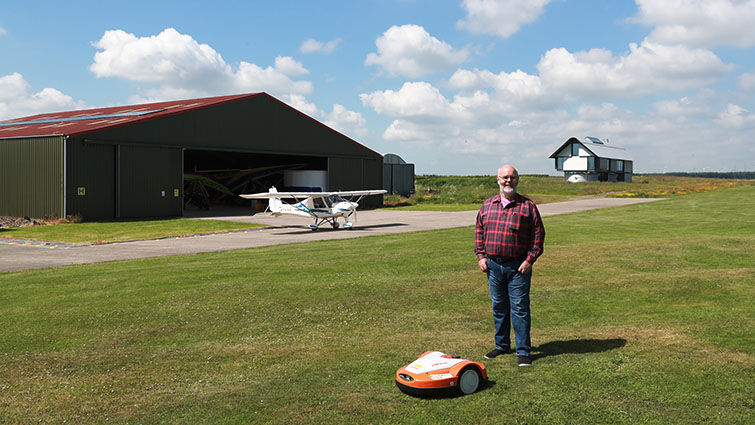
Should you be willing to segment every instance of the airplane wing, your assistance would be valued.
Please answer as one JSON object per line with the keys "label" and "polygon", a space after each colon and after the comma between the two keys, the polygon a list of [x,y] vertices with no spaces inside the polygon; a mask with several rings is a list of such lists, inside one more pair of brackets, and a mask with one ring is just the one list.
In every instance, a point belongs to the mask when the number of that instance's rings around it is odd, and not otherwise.
{"label": "airplane wing", "polygon": [[326,198],[331,195],[350,196],[367,196],[387,193],[387,190],[360,190],[356,191],[323,192],[265,192],[253,194],[243,194],[239,196],[246,199],[262,199],[285,198],[292,198],[296,199],[307,198],[317,199],[322,198]]}

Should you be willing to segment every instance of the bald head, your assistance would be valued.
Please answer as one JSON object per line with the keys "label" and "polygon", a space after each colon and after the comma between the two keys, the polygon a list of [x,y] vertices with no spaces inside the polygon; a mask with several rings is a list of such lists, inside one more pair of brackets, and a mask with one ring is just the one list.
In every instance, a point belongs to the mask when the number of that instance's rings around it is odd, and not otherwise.
{"label": "bald head", "polygon": [[513,199],[516,193],[519,177],[517,170],[512,165],[505,165],[500,167],[497,174],[497,180],[500,190],[501,196],[509,200]]}

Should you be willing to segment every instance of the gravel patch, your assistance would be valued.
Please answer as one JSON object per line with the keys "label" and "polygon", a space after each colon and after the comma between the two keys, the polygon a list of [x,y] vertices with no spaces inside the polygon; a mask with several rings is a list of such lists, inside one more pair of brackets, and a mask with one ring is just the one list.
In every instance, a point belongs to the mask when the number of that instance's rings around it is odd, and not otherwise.
{"label": "gravel patch", "polygon": [[6,228],[30,226],[34,225],[34,222],[21,217],[5,216],[0,216],[0,227]]}

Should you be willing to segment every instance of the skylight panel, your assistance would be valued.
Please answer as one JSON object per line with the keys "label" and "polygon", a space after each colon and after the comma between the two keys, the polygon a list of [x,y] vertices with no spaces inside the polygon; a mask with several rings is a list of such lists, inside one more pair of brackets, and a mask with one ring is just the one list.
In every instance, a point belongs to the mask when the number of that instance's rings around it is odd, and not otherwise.
{"label": "skylight panel", "polygon": [[16,125],[48,124],[56,123],[69,122],[93,120],[100,120],[112,118],[124,118],[147,115],[150,114],[163,111],[165,109],[156,109],[158,110],[153,110],[134,112],[117,113],[113,114],[80,116],[60,118],[35,120],[33,121],[26,121],[7,123],[0,123],[0,127],[4,127]]}

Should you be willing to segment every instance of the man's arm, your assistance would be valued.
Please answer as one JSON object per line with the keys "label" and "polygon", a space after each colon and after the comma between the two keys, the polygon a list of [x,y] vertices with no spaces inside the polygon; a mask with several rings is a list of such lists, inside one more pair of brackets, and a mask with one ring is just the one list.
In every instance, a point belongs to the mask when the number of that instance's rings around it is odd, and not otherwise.
{"label": "man's arm", "polygon": [[479,211],[476,219],[475,234],[475,253],[478,258],[478,266],[482,272],[487,272],[487,259],[485,254],[484,241],[484,227],[482,221],[481,214]]}
{"label": "man's arm", "polygon": [[531,244],[528,250],[527,257],[522,263],[518,269],[520,273],[526,274],[531,272],[532,265],[542,253],[543,249],[545,234],[545,230],[539,212],[533,203],[534,215],[533,220]]}

